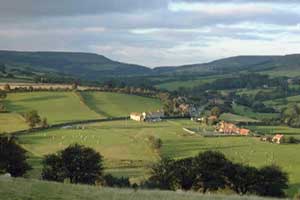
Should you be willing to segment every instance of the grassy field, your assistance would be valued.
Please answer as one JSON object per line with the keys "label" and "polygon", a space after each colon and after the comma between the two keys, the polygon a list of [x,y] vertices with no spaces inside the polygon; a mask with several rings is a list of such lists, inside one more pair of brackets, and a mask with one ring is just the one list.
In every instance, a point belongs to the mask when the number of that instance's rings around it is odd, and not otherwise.
{"label": "grassy field", "polygon": [[152,190],[140,190],[136,191],[129,189],[124,189],[102,188],[94,186],[80,185],[75,185],[58,183],[35,180],[21,179],[14,179],[0,178],[0,200],[16,200],[20,199],[25,200],[59,200],[123,200],[196,200],[200,199],[207,200],[230,200],[248,200],[252,199],[257,200],[266,198],[262,198],[251,196],[244,196],[246,197],[227,195],[203,195],[198,193],[186,192],[177,192]]}
{"label": "grassy field", "polygon": [[6,132],[10,132],[27,129],[28,127],[21,115],[14,113],[0,113],[0,134]]}
{"label": "grassy field", "polygon": [[239,115],[244,116],[255,119],[260,120],[266,119],[270,119],[278,117],[278,114],[274,113],[260,113],[254,112],[251,108],[244,106],[236,104],[233,104],[232,109],[233,107],[234,112]]}
{"label": "grassy field", "polygon": [[103,116],[108,117],[113,117],[128,116],[131,112],[154,111],[160,109],[162,106],[161,102],[157,99],[150,98],[133,95],[122,94],[118,93],[102,92],[81,92],[82,98],[83,96],[84,101],[90,108],[98,113]]}
{"label": "grassy field", "polygon": [[248,126],[251,130],[255,131],[261,134],[273,135],[277,134],[281,134],[295,136],[299,136],[300,138],[300,128],[293,128],[286,126]]}
{"label": "grassy field", "polygon": [[258,120],[249,117],[247,116],[238,115],[230,113],[225,113],[220,116],[220,120],[222,120],[232,122],[255,122]]}
{"label": "grassy field", "polygon": [[27,112],[31,110],[37,110],[41,117],[47,117],[48,123],[53,124],[62,123],[71,121],[93,119],[100,118],[101,116],[87,107],[74,92],[34,92],[30,93],[13,93],[9,94],[7,100],[5,100],[5,106],[10,112],[21,113]]}
{"label": "grassy field", "polygon": [[[123,121],[99,123],[85,126],[85,130],[66,130],[60,129],[30,134],[21,136],[19,140],[22,145],[36,157],[40,157],[45,154],[52,153],[64,148],[68,145],[76,142],[85,145],[92,147],[103,154],[105,161],[106,170],[114,175],[131,177],[133,181],[143,180],[147,175],[147,165],[155,162],[159,159],[159,155],[162,157],[169,157],[177,159],[196,155],[200,152],[208,150],[218,150],[224,153],[229,159],[258,167],[274,163],[280,166],[289,173],[291,186],[288,192],[291,195],[297,192],[300,182],[300,156],[299,158],[300,145],[278,145],[262,142],[258,138],[244,137],[211,137],[205,138],[198,135],[191,135],[182,130],[184,127],[193,128],[199,127],[199,125],[188,120],[171,120],[158,123],[141,123],[130,121]],[[163,145],[159,152],[153,150],[148,140],[149,136],[154,136],[162,139]],[[281,131],[280,127],[276,127],[275,131]]]}
{"label": "grassy field", "polygon": [[160,89],[164,89],[170,91],[174,91],[179,89],[180,88],[191,88],[202,85],[206,83],[210,83],[217,79],[212,78],[210,79],[204,79],[194,80],[180,81],[176,81],[168,82],[157,85],[155,86]]}
{"label": "grassy field", "polygon": [[295,95],[297,96],[291,96],[286,98],[282,98],[266,101],[264,103],[269,106],[271,106],[278,110],[280,110],[286,107],[287,107],[288,104],[294,103],[299,104],[300,102],[300,95]]}

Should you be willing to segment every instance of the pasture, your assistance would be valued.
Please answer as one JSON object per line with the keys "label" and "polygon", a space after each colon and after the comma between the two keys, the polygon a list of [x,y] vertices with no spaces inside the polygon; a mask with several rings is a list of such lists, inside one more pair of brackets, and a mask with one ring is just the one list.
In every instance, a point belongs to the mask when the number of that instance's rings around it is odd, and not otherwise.
{"label": "pasture", "polygon": [[68,122],[72,121],[92,119],[96,119],[102,117],[95,112],[91,110],[82,102],[77,94],[73,92],[34,92],[30,93],[26,92],[27,93],[10,93],[5,101],[5,106],[10,112],[17,113],[24,113],[33,110],[37,110],[41,117],[46,117],[49,124],[55,124]]}
{"label": "pasture", "polygon": [[3,133],[8,132],[6,133],[10,132],[27,129],[28,127],[28,126],[25,122],[24,118],[20,115],[15,113],[0,113],[0,134]]}
{"label": "pasture", "polygon": [[81,95],[86,105],[91,109],[95,111],[99,114],[106,117],[112,117],[129,116],[131,112],[155,111],[162,108],[162,104],[161,104],[160,100],[152,98],[144,97],[133,95],[124,94],[107,92],[80,92]]}
{"label": "pasture", "polygon": [[251,118],[247,116],[245,116],[229,113],[224,113],[220,116],[220,120],[222,120],[230,122],[257,122],[258,120]]}
{"label": "pasture", "polygon": [[232,106],[234,112],[239,115],[248,117],[254,119],[260,120],[267,119],[277,118],[279,114],[275,113],[261,113],[255,112],[250,108],[242,105],[234,104]]}
{"label": "pasture", "polygon": [[[199,125],[189,120],[169,120],[158,123],[141,123],[130,121],[121,121],[98,123],[86,125],[84,130],[70,130],[60,129],[44,131],[20,136],[19,141],[31,154],[38,157],[61,150],[70,144],[77,143],[92,147],[101,153],[105,159],[105,166],[107,171],[118,176],[127,176],[131,177],[133,181],[138,180],[143,180],[147,175],[147,171],[149,164],[156,162],[161,157],[169,157],[178,159],[197,155],[200,152],[208,150],[217,150],[222,152],[230,159],[239,162],[259,167],[266,165],[275,164],[280,166],[289,173],[291,187],[289,192],[294,193],[300,183],[300,158],[298,154],[300,150],[300,145],[295,144],[278,145],[259,141],[259,138],[245,137],[202,137],[199,135],[191,135],[182,130],[184,127],[193,128],[199,127]],[[158,151],[154,151],[148,139],[150,135],[161,139],[163,143],[162,148]]]}

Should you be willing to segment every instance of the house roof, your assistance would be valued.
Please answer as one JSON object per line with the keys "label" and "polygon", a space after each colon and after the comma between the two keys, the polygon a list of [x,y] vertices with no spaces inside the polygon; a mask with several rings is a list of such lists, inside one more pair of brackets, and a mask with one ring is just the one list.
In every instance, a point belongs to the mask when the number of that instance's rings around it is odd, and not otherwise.
{"label": "house roof", "polygon": [[277,134],[272,138],[275,139],[281,139],[285,136],[282,134]]}

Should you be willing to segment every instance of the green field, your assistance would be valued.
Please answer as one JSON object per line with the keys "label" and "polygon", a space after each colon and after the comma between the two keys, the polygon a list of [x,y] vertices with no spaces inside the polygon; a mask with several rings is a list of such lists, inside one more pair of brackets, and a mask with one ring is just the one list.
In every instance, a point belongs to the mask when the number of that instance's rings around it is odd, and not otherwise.
{"label": "green field", "polygon": [[295,95],[297,96],[290,96],[286,98],[282,98],[266,101],[264,103],[269,106],[273,107],[278,110],[280,110],[286,107],[287,107],[288,104],[294,103],[299,104],[300,102],[300,95]]}
{"label": "green field", "polygon": [[220,120],[222,120],[232,122],[257,122],[257,120],[246,116],[238,115],[230,113],[225,113],[220,116]]}
{"label": "green field", "polygon": [[244,116],[255,119],[259,120],[268,119],[277,118],[278,116],[278,114],[274,113],[262,113],[254,112],[251,108],[244,106],[236,104],[233,104],[232,109],[233,107],[234,112],[239,115]]}
{"label": "green field", "polygon": [[[117,176],[127,176],[132,178],[132,180],[143,180],[147,175],[147,168],[148,164],[156,162],[159,158],[159,154],[162,157],[169,157],[177,159],[197,155],[199,152],[209,150],[218,150],[224,153],[229,159],[259,167],[274,163],[280,165],[283,169],[289,173],[291,186],[289,193],[291,194],[295,193],[300,183],[300,156],[299,158],[300,145],[278,145],[259,141],[259,138],[245,137],[202,137],[199,135],[191,135],[183,131],[182,127],[195,128],[199,127],[199,125],[189,120],[171,120],[158,123],[141,123],[130,121],[121,121],[98,123],[86,126],[84,130],[67,130],[61,129],[51,130],[20,136],[19,142],[36,157],[40,157],[45,154],[52,153],[64,148],[68,145],[76,142],[85,145],[92,147],[104,155],[106,170]],[[148,138],[151,135],[162,139],[163,145],[159,153],[151,148]],[[279,132],[281,127],[277,127]]]}
{"label": "green field", "polygon": [[10,132],[27,129],[28,127],[28,126],[25,122],[21,115],[14,113],[0,113],[0,134],[6,132]]}
{"label": "green field", "polygon": [[256,126],[252,125],[254,126],[248,126],[250,129],[261,134],[265,134],[270,135],[280,134],[298,136],[300,137],[300,128],[294,128],[286,126]]}
{"label": "green field", "polygon": [[81,92],[81,96],[83,97],[84,101],[90,108],[98,113],[103,116],[108,117],[113,117],[128,116],[132,112],[154,111],[162,108],[162,104],[158,99],[143,97],[134,95],[130,95],[117,93],[103,92]]}
{"label": "green field", "polygon": [[141,190],[135,191],[130,189],[104,188],[95,186],[81,185],[75,185],[59,183],[25,179],[20,179],[0,178],[0,199],[3,200],[74,200],[159,200],[197,200],[201,199],[206,200],[248,200],[252,199],[257,200],[267,199],[258,197],[251,196],[225,195],[203,195],[198,193],[186,192],[158,191],[160,190]]}
{"label": "green field", "polygon": [[33,92],[31,93],[11,93],[5,101],[5,105],[7,109],[11,112],[19,113],[23,113],[27,112],[31,110],[37,110],[41,117],[47,117],[48,123],[55,124],[67,122],[71,121],[93,119],[100,118],[101,116],[88,108],[80,99],[74,92]]}
{"label": "green field", "polygon": [[157,87],[157,88],[166,90],[173,91],[177,90],[181,88],[191,88],[202,85],[206,83],[210,83],[217,79],[212,78],[210,79],[202,79],[196,80],[178,81],[174,81],[163,83],[155,86]]}

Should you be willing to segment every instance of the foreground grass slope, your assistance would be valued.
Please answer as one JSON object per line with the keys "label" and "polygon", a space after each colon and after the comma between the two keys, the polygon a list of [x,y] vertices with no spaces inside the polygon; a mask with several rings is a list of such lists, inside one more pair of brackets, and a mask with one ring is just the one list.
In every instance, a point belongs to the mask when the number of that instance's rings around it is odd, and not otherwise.
{"label": "foreground grass slope", "polygon": [[107,92],[82,92],[81,94],[83,98],[85,103],[93,110],[102,115],[108,117],[113,117],[128,116],[132,112],[154,111],[161,108],[162,106],[161,102],[157,99],[150,98],[133,95],[124,94]]}
{"label": "foreground grass slope", "polygon": [[34,180],[24,179],[20,179],[0,178],[0,200],[15,200],[19,199],[26,200],[52,200],[56,199],[63,200],[123,200],[159,200],[196,200],[201,199],[206,200],[231,199],[236,200],[259,199],[263,199],[265,198],[253,197],[230,196],[220,195],[203,195],[196,193],[173,192],[161,191],[153,191],[141,190],[135,191],[128,189],[122,189],[102,188],[93,186],[75,185],[57,183]]}

